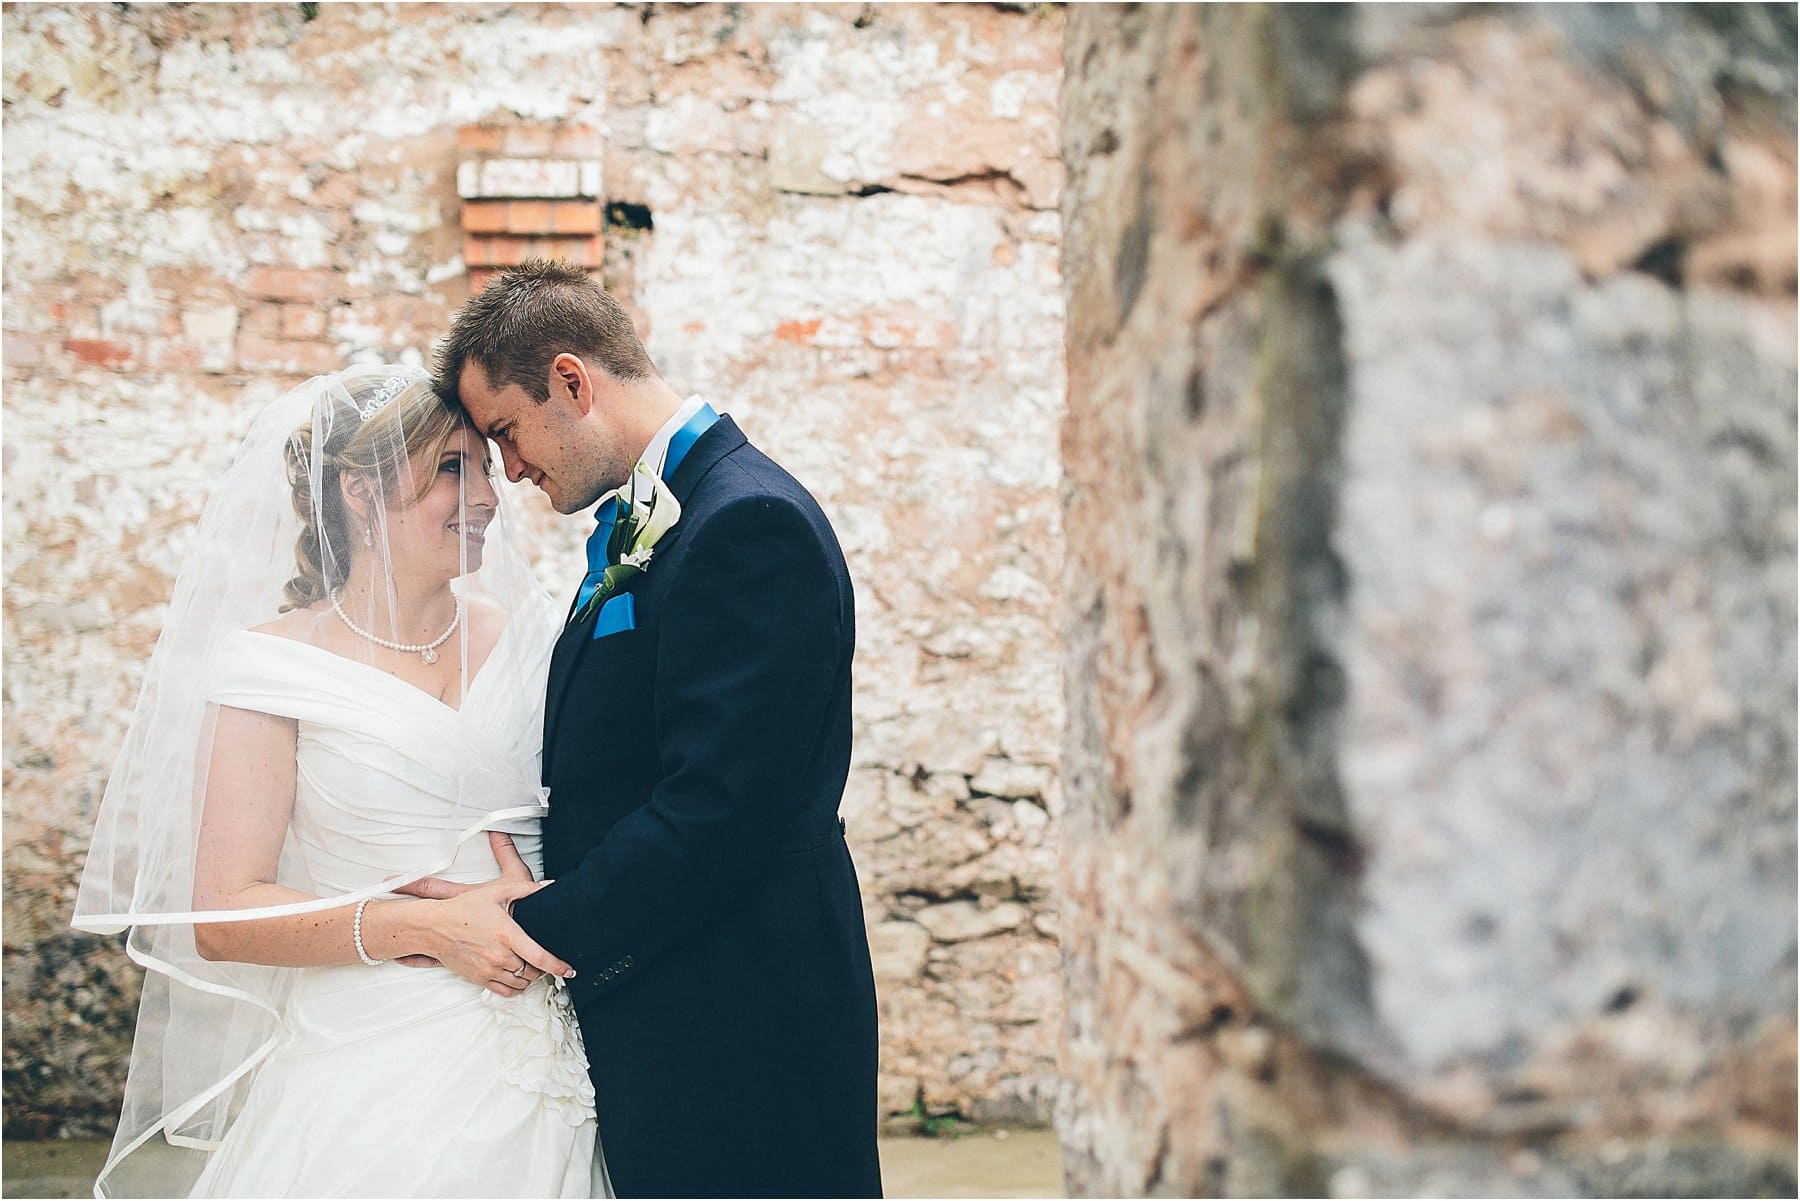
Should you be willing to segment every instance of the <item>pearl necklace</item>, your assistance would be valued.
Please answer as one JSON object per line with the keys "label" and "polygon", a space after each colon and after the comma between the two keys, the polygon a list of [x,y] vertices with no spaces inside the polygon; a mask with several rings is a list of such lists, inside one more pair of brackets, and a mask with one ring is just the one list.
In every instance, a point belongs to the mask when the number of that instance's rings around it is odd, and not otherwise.
{"label": "pearl necklace", "polygon": [[419,654],[425,663],[432,664],[438,660],[437,648],[450,638],[459,625],[462,614],[462,598],[457,598],[456,610],[447,628],[435,639],[428,643],[418,644],[405,644],[381,638],[363,629],[352,620],[342,607],[340,601],[341,590],[333,590],[330,595],[331,604],[337,616],[350,630],[364,639],[383,647],[402,652]]}

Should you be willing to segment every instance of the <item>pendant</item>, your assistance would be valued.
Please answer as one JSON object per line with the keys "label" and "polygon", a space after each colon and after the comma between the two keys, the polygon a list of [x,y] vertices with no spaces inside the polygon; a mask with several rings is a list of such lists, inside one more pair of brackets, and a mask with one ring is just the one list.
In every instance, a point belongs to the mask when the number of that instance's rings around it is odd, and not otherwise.
{"label": "pendant", "polygon": [[438,654],[436,650],[428,647],[420,652],[422,660],[427,664],[433,664],[438,661]]}

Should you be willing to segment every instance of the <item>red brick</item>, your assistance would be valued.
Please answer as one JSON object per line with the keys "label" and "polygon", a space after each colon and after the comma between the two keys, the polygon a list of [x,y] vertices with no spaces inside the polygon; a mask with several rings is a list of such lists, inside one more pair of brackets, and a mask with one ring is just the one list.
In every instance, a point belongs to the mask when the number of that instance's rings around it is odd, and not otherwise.
{"label": "red brick", "polygon": [[491,262],[490,254],[499,238],[491,235],[465,235],[463,242],[463,258],[466,269],[489,266]]}
{"label": "red brick", "polygon": [[179,340],[154,342],[146,348],[144,367],[155,370],[193,371],[204,368],[203,354],[201,348],[190,342]]}
{"label": "red brick", "polygon": [[517,235],[538,235],[551,233],[552,208],[550,202],[539,200],[519,200],[509,203],[507,217],[507,232]]}
{"label": "red brick", "polygon": [[584,125],[571,125],[558,128],[555,132],[551,154],[557,157],[592,159],[600,159],[604,152],[604,142],[598,129]]}
{"label": "red brick", "polygon": [[466,268],[513,266],[536,257],[563,260],[579,266],[598,267],[602,264],[604,244],[602,237],[526,237],[510,234],[506,235],[465,235],[463,255]]}
{"label": "red brick", "polygon": [[480,125],[466,125],[458,129],[458,148],[465,152],[480,154],[500,154],[503,141],[503,133],[499,127]]}
{"label": "red brick", "polygon": [[331,372],[341,366],[341,356],[335,346],[329,343],[277,340],[245,336],[238,339],[238,364],[240,368],[308,376]]}
{"label": "red brick", "polygon": [[282,317],[285,306],[277,303],[261,302],[242,310],[238,333],[252,337],[275,338],[280,336]]}
{"label": "red brick", "polygon": [[461,224],[464,231],[470,233],[504,233],[508,228],[508,204],[502,201],[466,201],[462,206]]}
{"label": "red brick", "polygon": [[84,362],[101,366],[118,367],[130,362],[134,356],[134,349],[129,345],[121,342],[92,339],[69,339],[64,342],[64,349]]}
{"label": "red brick", "polygon": [[778,324],[774,335],[776,339],[802,345],[809,344],[814,336],[822,325],[822,318],[806,321],[789,321]]}
{"label": "red brick", "polygon": [[602,227],[602,209],[597,201],[559,201],[551,203],[549,232],[560,234],[598,234]]}
{"label": "red brick", "polygon": [[320,338],[326,333],[327,315],[324,309],[301,305],[292,305],[282,307],[280,330],[282,338],[303,340]]}
{"label": "red brick", "polygon": [[503,134],[503,154],[508,157],[527,158],[537,158],[549,155],[555,137],[550,128],[539,125],[507,126]]}
{"label": "red brick", "polygon": [[248,287],[253,295],[267,298],[316,302],[341,298],[345,294],[347,286],[342,274],[332,271],[266,267],[252,272]]}
{"label": "red brick", "polygon": [[596,268],[602,266],[604,243],[600,236],[582,238],[570,238],[546,240],[548,244],[544,252],[546,257],[562,259],[581,267]]}
{"label": "red brick", "polygon": [[507,236],[465,237],[464,248],[465,266],[509,266],[521,263],[535,255],[531,240]]}
{"label": "red brick", "polygon": [[510,257],[507,265],[523,262],[529,259],[546,258],[555,258],[550,240],[540,237],[513,239],[513,246],[509,248]]}

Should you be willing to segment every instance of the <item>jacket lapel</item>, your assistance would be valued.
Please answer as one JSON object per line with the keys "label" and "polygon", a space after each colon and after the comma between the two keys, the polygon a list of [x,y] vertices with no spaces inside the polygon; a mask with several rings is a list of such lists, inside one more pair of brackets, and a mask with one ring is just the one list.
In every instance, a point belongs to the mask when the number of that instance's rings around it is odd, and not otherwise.
{"label": "jacket lapel", "polygon": [[[546,712],[544,730],[543,775],[547,782],[558,739],[556,735],[565,697],[582,662],[596,640],[591,637],[595,614],[591,613],[581,620],[566,626],[554,647],[546,684]],[[696,440],[666,484],[684,509],[701,480],[730,453],[746,443],[746,438],[729,415],[721,415],[720,419]],[[685,522],[679,521],[657,542],[658,553],[665,553],[684,531]]]}
{"label": "jacket lapel", "polygon": [[[729,414],[724,415],[695,442],[666,483],[678,501],[685,507],[694,490],[702,479],[726,456],[746,443],[746,438]],[[679,522],[668,534],[672,536],[682,528]]]}
{"label": "jacket lapel", "polygon": [[[748,441],[729,415],[721,415],[718,421],[698,439],[666,483],[677,501],[686,509],[690,498],[702,480],[718,463]],[[687,522],[679,521],[657,543],[657,553],[664,554],[679,540],[686,528]]]}
{"label": "jacket lapel", "polygon": [[544,751],[542,759],[543,781],[547,784],[557,741],[553,736],[573,669],[583,650],[582,643],[590,640],[585,637],[585,621],[566,627],[554,645],[547,680],[546,714],[543,737]]}

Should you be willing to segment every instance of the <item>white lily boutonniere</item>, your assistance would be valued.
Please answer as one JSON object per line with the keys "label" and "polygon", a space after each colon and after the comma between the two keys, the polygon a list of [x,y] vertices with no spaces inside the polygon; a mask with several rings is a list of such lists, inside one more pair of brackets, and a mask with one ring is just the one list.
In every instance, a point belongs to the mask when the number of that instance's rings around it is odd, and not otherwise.
{"label": "white lily boutonniere", "polygon": [[619,591],[632,578],[648,570],[657,544],[678,521],[681,515],[681,506],[667,485],[640,459],[626,484],[609,495],[617,501],[619,512],[608,541],[608,563],[596,588],[574,619],[579,620]]}

